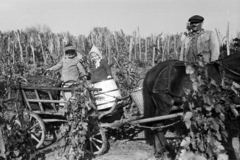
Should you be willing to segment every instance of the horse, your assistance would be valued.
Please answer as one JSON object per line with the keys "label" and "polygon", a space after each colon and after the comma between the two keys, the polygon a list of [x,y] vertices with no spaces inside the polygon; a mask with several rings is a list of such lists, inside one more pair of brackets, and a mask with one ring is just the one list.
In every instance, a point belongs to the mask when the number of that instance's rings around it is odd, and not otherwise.
{"label": "horse", "polygon": [[[146,73],[143,83],[143,88],[144,118],[149,118],[151,117],[168,115],[172,110],[173,106],[178,106],[182,104],[182,98],[184,95],[184,88],[192,90],[192,83],[189,74],[186,74],[185,62],[176,60],[166,60],[168,61],[161,62],[157,64]],[[221,84],[222,78],[222,71],[224,70],[225,74],[223,75],[237,82],[240,82],[240,54],[233,54],[228,56],[223,59],[212,62],[206,65],[208,77],[213,79],[217,84]],[[156,130],[154,136],[154,140],[155,156],[158,157],[162,155],[164,151],[169,147],[163,133],[161,130]],[[163,124],[163,122],[152,122],[150,125],[157,127],[161,127]]]}

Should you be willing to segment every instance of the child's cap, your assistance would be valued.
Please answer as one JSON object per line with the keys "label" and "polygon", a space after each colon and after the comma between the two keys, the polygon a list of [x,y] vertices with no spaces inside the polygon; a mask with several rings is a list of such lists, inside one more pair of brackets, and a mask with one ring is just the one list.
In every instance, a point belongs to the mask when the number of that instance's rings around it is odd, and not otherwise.
{"label": "child's cap", "polygon": [[94,45],[93,45],[89,53],[90,56],[91,53],[95,53],[99,55],[101,59],[102,57],[102,55],[98,48]]}
{"label": "child's cap", "polygon": [[76,53],[76,51],[75,47],[71,44],[67,44],[64,48],[64,52],[67,53]]}

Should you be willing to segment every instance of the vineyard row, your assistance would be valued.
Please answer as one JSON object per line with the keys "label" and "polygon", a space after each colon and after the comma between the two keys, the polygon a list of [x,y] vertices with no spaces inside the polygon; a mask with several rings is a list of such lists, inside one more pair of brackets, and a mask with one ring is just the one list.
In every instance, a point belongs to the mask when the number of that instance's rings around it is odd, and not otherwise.
{"label": "vineyard row", "polygon": [[[86,56],[92,45],[98,46],[108,60],[109,64],[119,59],[119,57],[123,56],[127,57],[129,61],[136,60],[147,62],[151,65],[154,65],[154,60],[163,61],[169,59],[178,59],[181,48],[181,41],[184,35],[183,33],[175,34],[163,34],[153,35],[143,38],[140,33],[139,29],[135,30],[132,35],[126,35],[122,30],[120,31],[111,32],[106,28],[94,28],[88,36],[80,35],[76,37],[67,32],[59,34],[55,34],[49,29],[40,29],[36,27],[28,28],[23,31],[0,32],[0,56],[3,57],[10,56],[11,59],[8,58],[8,63],[22,62],[36,66],[47,66],[56,63],[63,56],[63,48],[65,44],[70,42],[74,44],[78,52]],[[226,37],[224,37],[216,30],[219,40],[220,45],[225,42]],[[240,38],[240,33],[236,36]],[[3,58],[1,62],[5,62]]]}

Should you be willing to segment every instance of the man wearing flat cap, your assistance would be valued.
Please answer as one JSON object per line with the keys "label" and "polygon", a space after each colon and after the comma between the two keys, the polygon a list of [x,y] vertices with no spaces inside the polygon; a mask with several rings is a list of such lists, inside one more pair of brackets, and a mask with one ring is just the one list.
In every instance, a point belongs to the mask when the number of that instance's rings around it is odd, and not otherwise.
{"label": "man wearing flat cap", "polygon": [[220,50],[219,43],[216,34],[212,31],[208,30],[204,30],[202,27],[204,19],[203,17],[198,15],[193,15],[195,16],[190,17],[188,21],[187,30],[188,28],[188,33],[182,43],[181,51],[180,56],[180,60],[190,62],[195,62],[197,58],[198,57],[202,57],[203,59],[206,63],[217,60],[219,58]]}

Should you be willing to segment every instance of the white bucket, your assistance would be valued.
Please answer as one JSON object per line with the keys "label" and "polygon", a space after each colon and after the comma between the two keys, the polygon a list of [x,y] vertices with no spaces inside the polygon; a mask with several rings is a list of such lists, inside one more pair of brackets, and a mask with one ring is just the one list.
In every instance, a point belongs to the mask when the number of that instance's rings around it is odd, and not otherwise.
{"label": "white bucket", "polygon": [[114,80],[115,79],[110,79],[106,80],[99,82],[93,84],[94,88],[100,88],[103,90],[95,93],[94,92],[94,96],[96,99],[95,104],[96,102],[97,108],[98,110],[107,109],[105,108],[110,108],[114,105],[116,98],[116,97],[121,98],[121,94],[120,91],[117,86]]}

